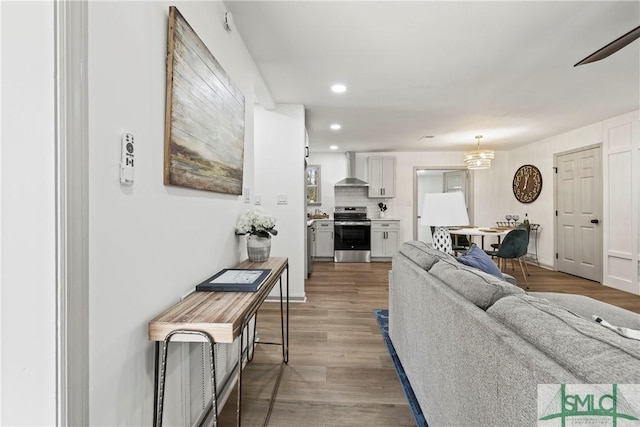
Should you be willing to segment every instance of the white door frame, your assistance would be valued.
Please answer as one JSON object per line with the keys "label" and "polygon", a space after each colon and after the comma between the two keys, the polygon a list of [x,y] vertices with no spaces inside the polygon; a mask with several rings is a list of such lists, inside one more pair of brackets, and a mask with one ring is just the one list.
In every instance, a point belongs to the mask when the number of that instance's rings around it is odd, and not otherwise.
{"label": "white door frame", "polygon": [[[565,155],[577,153],[590,150],[596,148],[600,148],[600,167],[602,178],[600,185],[601,197],[597,198],[600,204],[599,209],[600,211],[598,215],[602,225],[603,221],[603,194],[604,189],[603,148],[603,143],[598,143],[566,151],[555,153],[553,158],[554,178],[554,192],[553,199],[555,216],[554,217],[554,229],[553,233],[554,251],[554,255],[553,259],[554,265],[554,271],[558,271],[558,204],[557,200],[558,196],[558,158]],[[602,253],[604,253],[603,242],[603,226],[602,226],[597,229],[599,230]],[[602,275],[604,273],[604,263],[603,256],[600,257]],[[603,283],[603,276],[601,275],[599,282]]]}
{"label": "white door frame", "polygon": [[414,166],[413,169],[413,240],[417,240],[418,236],[418,218],[419,214],[418,209],[418,188],[417,171],[419,170],[448,171],[463,170],[467,172],[467,208],[469,215],[470,222],[473,223],[474,202],[473,193],[473,171],[468,170],[465,166]]}
{"label": "white door frame", "polygon": [[88,62],[88,0],[75,1],[55,0],[55,49],[56,85],[55,89],[56,129],[55,145],[56,155],[56,319],[56,417],[58,426],[89,425],[89,332],[88,225]]}

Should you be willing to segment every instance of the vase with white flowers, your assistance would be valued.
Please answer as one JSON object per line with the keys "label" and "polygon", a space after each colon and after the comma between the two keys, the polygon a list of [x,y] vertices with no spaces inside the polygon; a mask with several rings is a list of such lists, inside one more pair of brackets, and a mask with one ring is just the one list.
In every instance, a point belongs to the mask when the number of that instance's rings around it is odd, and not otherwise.
{"label": "vase with white flowers", "polygon": [[242,214],[236,225],[236,234],[243,235],[247,235],[247,251],[249,260],[255,262],[263,262],[269,259],[271,245],[271,235],[277,235],[277,231],[275,227],[276,218],[265,210],[259,207],[254,207]]}

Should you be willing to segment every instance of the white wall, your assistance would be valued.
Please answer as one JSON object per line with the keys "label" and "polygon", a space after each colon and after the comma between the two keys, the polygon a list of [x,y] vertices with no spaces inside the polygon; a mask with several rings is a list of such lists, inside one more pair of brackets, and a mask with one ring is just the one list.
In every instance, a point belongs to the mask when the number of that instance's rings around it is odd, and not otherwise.
{"label": "white wall", "polygon": [[[501,181],[509,184],[502,191],[511,190],[510,183],[517,167],[523,164],[534,164],[541,170],[543,177],[543,189],[538,199],[533,204],[523,205],[511,197],[512,210],[525,208],[532,222],[542,224],[539,245],[539,257],[542,264],[553,267],[555,259],[554,236],[555,231],[554,198],[553,191],[555,178],[553,168],[554,155],[598,144],[602,144],[603,166],[603,205],[604,209],[601,225],[603,233],[603,284],[640,295],[640,219],[638,204],[640,189],[640,134],[638,112],[632,112],[530,144],[510,152],[511,167],[505,171]],[[612,197],[621,192],[627,193],[627,198]]]}
{"label": "white wall", "polygon": [[[509,162],[508,167],[500,171],[500,175],[496,181],[499,195],[508,195],[505,199],[509,213],[520,214],[521,220],[526,212],[531,223],[536,223],[541,225],[538,235],[538,257],[541,264],[553,268],[555,261],[554,236],[555,221],[554,206],[554,154],[602,142],[602,122],[591,125],[527,145],[509,152]],[[523,204],[517,201],[513,195],[512,188],[513,177],[518,167],[525,164],[532,164],[538,167],[541,172],[543,180],[543,188],[537,200],[529,204]]]}
{"label": "white wall", "polygon": [[0,253],[1,281],[0,335],[1,349],[0,382],[1,407],[0,425],[56,425],[55,379],[56,375],[55,260],[55,187],[54,56],[54,10],[52,2],[0,2],[1,15],[2,91],[0,191],[1,213],[0,234],[2,238]]}
{"label": "white wall", "polygon": [[[244,254],[244,240],[234,235],[235,220],[248,205],[239,197],[162,185],[167,25],[169,2],[89,2],[89,167],[90,173],[89,264],[90,396],[90,425],[150,425],[153,411],[153,344],[147,340],[147,322],[194,287],[200,280],[221,268],[234,265]],[[54,14],[53,2],[2,2],[2,131],[0,187],[2,245],[0,253],[1,283],[0,423],[4,425],[56,425],[55,235]],[[224,5],[220,2],[179,2],[179,9],[246,97],[245,169],[244,186],[254,194],[253,108],[255,91],[268,95],[260,76],[238,33],[223,31],[221,24]],[[136,179],[134,187],[121,187],[118,180],[119,142],[123,132],[132,132],[136,138]],[[169,387],[164,423],[171,425],[184,425],[181,392],[175,378],[180,372],[179,358],[174,358],[175,365],[169,365]],[[299,217],[303,221],[303,171],[300,167],[300,194],[289,200],[300,202]],[[28,164],[14,162],[16,158],[28,159]]]}
{"label": "white wall", "polygon": [[[304,157],[305,153],[305,120],[304,107],[300,105],[278,105],[274,110],[267,110],[257,105],[255,111],[256,140],[255,151],[255,170],[256,176],[255,195],[261,195],[262,207],[277,217],[276,228],[279,234],[272,238],[272,256],[283,256],[289,258],[290,298],[300,301],[305,300],[304,280],[306,276],[304,259],[306,232],[306,198]],[[286,195],[288,201],[286,205],[277,205],[277,194]],[[279,295],[276,287],[271,296]]]}
{"label": "white wall", "polygon": [[[203,279],[222,268],[236,265],[244,252],[244,240],[234,234],[235,223],[240,213],[249,206],[243,203],[242,197],[163,185],[165,89],[168,13],[171,2],[89,2],[89,17],[90,214],[89,223],[90,246],[90,425],[151,425],[153,393],[153,344],[147,340],[147,324],[152,318],[177,301]],[[225,5],[216,2],[178,2],[179,10],[243,93],[246,102],[244,186],[253,190],[253,123],[254,85],[259,79],[253,62],[237,32],[226,32],[221,25]],[[176,350],[169,361],[170,376],[167,391],[165,423],[169,425],[183,425],[179,383],[174,379],[180,372],[180,360]],[[124,132],[132,132],[136,139],[136,159],[135,184],[131,187],[121,186],[118,179],[120,139]]]}
{"label": "white wall", "polygon": [[639,111],[606,121],[603,125],[604,152],[603,159],[605,173],[604,190],[605,207],[603,217],[604,263],[603,268],[604,282],[608,285],[623,290],[640,294],[640,196],[640,136],[640,128]]}
{"label": "white wall", "polygon": [[308,159],[309,165],[321,165],[321,205],[317,205],[309,206],[307,211],[312,214],[317,208],[333,217],[333,209],[335,206],[335,196],[334,187],[335,183],[347,177],[347,160],[344,152],[333,152],[331,153],[311,153]]}

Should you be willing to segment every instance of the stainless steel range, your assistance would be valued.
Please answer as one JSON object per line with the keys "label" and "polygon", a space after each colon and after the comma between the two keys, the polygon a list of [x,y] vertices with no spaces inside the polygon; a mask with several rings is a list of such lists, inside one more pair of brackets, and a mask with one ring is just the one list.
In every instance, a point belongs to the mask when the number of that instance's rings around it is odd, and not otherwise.
{"label": "stainless steel range", "polygon": [[371,262],[371,221],[367,217],[367,207],[334,207],[334,262]]}

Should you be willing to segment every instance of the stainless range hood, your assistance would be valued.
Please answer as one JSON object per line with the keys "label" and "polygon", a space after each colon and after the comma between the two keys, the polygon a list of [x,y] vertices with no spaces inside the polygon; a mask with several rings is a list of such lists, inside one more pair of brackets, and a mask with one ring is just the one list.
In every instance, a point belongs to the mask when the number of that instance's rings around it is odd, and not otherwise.
{"label": "stainless range hood", "polygon": [[335,184],[335,187],[367,187],[370,185],[368,183],[362,180],[355,177],[355,163],[356,159],[355,152],[347,152],[345,153],[347,160],[347,178],[339,181]]}

